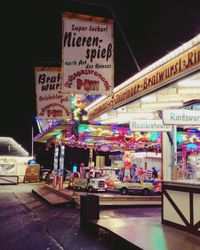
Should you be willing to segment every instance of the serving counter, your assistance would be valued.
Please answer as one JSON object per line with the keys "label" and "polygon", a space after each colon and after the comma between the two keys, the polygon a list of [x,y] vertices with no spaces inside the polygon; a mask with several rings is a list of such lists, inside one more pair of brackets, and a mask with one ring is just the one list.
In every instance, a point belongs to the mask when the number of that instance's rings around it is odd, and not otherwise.
{"label": "serving counter", "polygon": [[193,182],[189,181],[163,181],[162,186],[162,223],[188,232],[200,236],[200,182],[194,181]]}

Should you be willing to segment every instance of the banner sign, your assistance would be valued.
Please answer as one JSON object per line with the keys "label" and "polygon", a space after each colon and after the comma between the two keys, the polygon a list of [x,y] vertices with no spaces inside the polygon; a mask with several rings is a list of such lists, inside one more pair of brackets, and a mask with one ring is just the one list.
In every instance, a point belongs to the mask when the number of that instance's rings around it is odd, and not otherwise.
{"label": "banner sign", "polygon": [[172,130],[172,126],[163,124],[162,120],[133,120],[135,121],[130,121],[130,125],[129,123],[130,129],[132,131],[148,131],[163,132],[170,131]]}
{"label": "banner sign", "polygon": [[70,111],[71,103],[70,96],[65,94],[61,94],[61,68],[57,67],[35,67],[35,72],[36,94],[37,116],[45,120],[62,120],[71,119],[71,109]]}
{"label": "banner sign", "polygon": [[62,91],[65,93],[94,95],[109,95],[112,93],[114,84],[114,53],[113,30],[113,20],[99,17],[95,17],[79,14],[64,12],[62,18],[62,70],[63,76]]}
{"label": "banner sign", "polygon": [[200,110],[193,110],[179,109],[176,109],[172,110],[163,110],[162,113],[163,121],[165,124],[178,125],[200,125]]}

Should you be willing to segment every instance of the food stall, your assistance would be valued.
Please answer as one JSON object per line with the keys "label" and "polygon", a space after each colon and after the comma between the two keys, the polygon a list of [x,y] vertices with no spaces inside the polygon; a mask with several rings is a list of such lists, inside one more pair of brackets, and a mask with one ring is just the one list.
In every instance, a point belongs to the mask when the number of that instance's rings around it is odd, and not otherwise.
{"label": "food stall", "polygon": [[[162,131],[161,142],[161,153],[163,185],[162,190],[163,197],[162,208],[162,223],[167,224],[198,235],[200,234],[200,214],[199,210],[200,204],[200,182],[198,178],[198,173],[194,178],[178,180],[173,173],[179,168],[178,156],[183,162],[181,162],[189,167],[189,162],[184,162],[189,157],[191,163],[191,157],[195,156],[196,161],[199,157],[197,152],[190,154],[185,152],[183,147],[180,154],[177,149],[177,130],[179,127],[184,128],[194,128],[200,131],[200,38],[200,33],[196,36],[167,55],[125,81],[121,85],[114,88],[113,95],[108,97],[103,96],[87,107],[87,110],[91,121],[103,124],[111,123],[128,124],[139,131],[144,131],[161,128],[161,126],[172,126],[170,131]],[[197,144],[191,146],[190,150],[198,149]],[[195,170],[198,172],[198,166]]]}
{"label": "food stall", "polygon": [[[173,174],[175,167],[178,163],[177,140],[177,127],[196,127],[199,132],[200,116],[199,112],[200,80],[200,33],[198,35],[173,51],[167,55],[141,71],[115,88],[112,95],[108,96],[102,96],[85,108],[88,113],[89,124],[84,124],[78,127],[78,140],[74,140],[70,137],[63,138],[65,145],[76,147],[85,148],[93,146],[94,150],[111,151],[117,151],[135,150],[135,145],[143,147],[145,152],[148,148],[154,150],[161,154],[161,175],[163,180],[162,195],[162,223],[170,225],[187,231],[199,235],[200,231],[200,213],[198,208],[200,207],[200,184],[199,180],[178,180],[173,178]],[[162,134],[158,143],[145,141],[136,142],[135,137],[131,134],[140,133],[159,132]]]}

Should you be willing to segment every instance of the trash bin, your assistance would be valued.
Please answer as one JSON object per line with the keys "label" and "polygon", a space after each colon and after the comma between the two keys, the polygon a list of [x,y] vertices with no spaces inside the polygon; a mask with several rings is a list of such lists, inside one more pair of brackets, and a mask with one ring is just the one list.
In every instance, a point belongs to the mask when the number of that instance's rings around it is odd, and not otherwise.
{"label": "trash bin", "polygon": [[86,194],[88,195],[81,195],[80,210],[80,228],[84,228],[88,227],[88,221],[91,220],[98,220],[99,218],[99,196],[94,195],[90,195]]}

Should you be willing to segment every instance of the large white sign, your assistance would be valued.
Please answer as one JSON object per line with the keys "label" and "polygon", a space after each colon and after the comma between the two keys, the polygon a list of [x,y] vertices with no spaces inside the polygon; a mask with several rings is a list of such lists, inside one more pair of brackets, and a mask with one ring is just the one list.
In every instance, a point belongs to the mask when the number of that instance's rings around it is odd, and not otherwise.
{"label": "large white sign", "polygon": [[61,94],[61,68],[55,67],[35,67],[35,78],[36,94],[37,116],[45,120],[62,120],[71,119],[71,109],[70,111],[71,103],[70,96],[65,94],[65,95]]}
{"label": "large white sign", "polygon": [[193,110],[179,109],[176,109],[172,110],[164,110],[162,111],[163,121],[165,124],[178,125],[200,125],[200,110]]}
{"label": "large white sign", "polygon": [[94,95],[109,95],[112,93],[114,84],[114,54],[113,31],[113,21],[110,19],[100,18],[76,14],[66,12],[63,14],[62,21],[62,57],[63,79],[62,89],[64,93],[70,93]]}
{"label": "large white sign", "polygon": [[130,129],[132,131],[149,131],[162,132],[171,131],[172,129],[173,128],[169,125],[167,125],[163,124],[162,120],[133,120],[135,121],[130,121],[130,125],[129,123]]}

